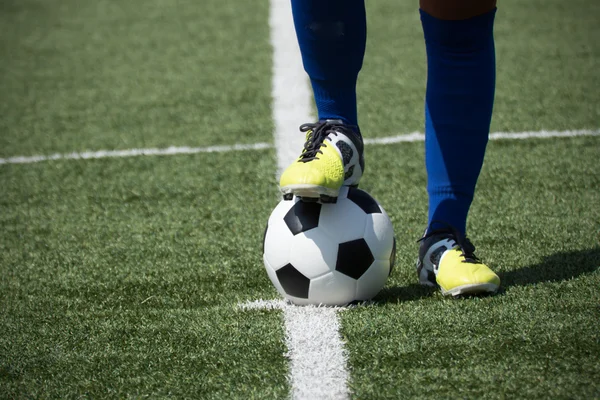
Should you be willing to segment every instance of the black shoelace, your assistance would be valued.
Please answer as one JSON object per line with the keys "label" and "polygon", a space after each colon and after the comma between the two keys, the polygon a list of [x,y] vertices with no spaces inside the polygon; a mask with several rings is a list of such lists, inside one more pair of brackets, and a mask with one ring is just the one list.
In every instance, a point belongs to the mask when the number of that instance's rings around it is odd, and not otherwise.
{"label": "black shoelace", "polygon": [[455,240],[462,252],[462,256],[466,259],[462,262],[474,263],[478,263],[482,262],[474,255],[475,247],[470,240],[460,233],[459,231],[449,224],[443,221],[432,221],[431,224],[437,223],[445,225],[445,228],[436,229],[426,233],[423,237],[418,240],[417,242],[423,241],[433,236],[440,235],[446,235],[450,237]]}
{"label": "black shoelace", "polygon": [[341,124],[332,123],[329,121],[321,121],[323,122],[311,123],[305,123],[300,126],[300,132],[306,132],[311,131],[308,136],[308,138],[304,145],[304,149],[301,155],[299,161],[306,162],[316,159],[318,154],[322,154],[321,146],[327,146],[324,142],[325,138],[331,133],[337,135],[337,130],[342,130],[346,128]]}

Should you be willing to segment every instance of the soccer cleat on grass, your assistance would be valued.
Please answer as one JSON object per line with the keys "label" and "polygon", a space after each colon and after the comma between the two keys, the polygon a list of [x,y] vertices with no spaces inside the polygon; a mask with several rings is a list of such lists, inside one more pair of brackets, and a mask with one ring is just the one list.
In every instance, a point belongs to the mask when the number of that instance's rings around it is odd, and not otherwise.
{"label": "soccer cleat on grass", "polygon": [[417,271],[420,283],[429,286],[439,286],[443,294],[455,296],[466,294],[479,294],[496,292],[500,285],[500,279],[493,271],[479,260],[474,254],[475,247],[468,239],[451,227],[444,229],[434,230],[425,234],[419,241],[421,242],[417,264]]}
{"label": "soccer cleat on grass", "polygon": [[300,126],[300,131],[306,132],[306,140],[301,155],[282,174],[280,180],[280,189],[285,200],[291,200],[294,195],[306,201],[335,202],[342,186],[357,186],[364,170],[363,141],[357,127],[344,124],[341,120],[325,120],[314,124],[308,123]]}

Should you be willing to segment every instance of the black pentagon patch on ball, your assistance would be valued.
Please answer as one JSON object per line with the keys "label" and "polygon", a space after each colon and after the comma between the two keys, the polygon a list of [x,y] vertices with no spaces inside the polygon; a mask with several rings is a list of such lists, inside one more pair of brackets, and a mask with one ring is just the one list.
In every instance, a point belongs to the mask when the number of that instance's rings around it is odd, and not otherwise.
{"label": "black pentagon patch on ball", "polygon": [[300,272],[291,264],[288,264],[276,271],[276,274],[280,284],[288,295],[304,299],[308,298],[310,279],[305,276]]}
{"label": "black pentagon patch on ball", "polygon": [[284,221],[290,230],[294,235],[304,232],[317,227],[319,219],[321,207],[321,203],[298,201],[294,205],[287,213],[284,218]]}
{"label": "black pentagon patch on ball", "polygon": [[374,261],[374,257],[366,241],[363,238],[339,244],[336,265],[336,270],[354,279],[359,279],[369,268]]}
{"label": "black pentagon patch on ball", "polygon": [[374,199],[367,193],[359,189],[351,187],[348,192],[347,198],[359,206],[365,213],[369,214],[378,213],[382,213],[381,209],[375,199]]}

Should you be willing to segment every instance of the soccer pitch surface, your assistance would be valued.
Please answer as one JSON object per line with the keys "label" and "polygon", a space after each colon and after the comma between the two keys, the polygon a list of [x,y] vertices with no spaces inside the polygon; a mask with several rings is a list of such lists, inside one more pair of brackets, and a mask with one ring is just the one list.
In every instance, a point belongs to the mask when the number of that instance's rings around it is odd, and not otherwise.
{"label": "soccer pitch surface", "polygon": [[[262,265],[261,243],[267,217],[278,202],[272,92],[273,64],[268,1],[165,1],[4,0],[0,4],[0,329],[0,398],[116,398],[281,399],[293,393],[282,310],[240,309],[239,304],[278,297]],[[479,256],[502,277],[502,290],[496,296],[450,299],[417,284],[414,264],[427,213],[423,144],[420,140],[366,146],[367,169],[360,186],[379,200],[394,222],[398,258],[389,282],[373,303],[339,312],[339,333],[345,347],[349,397],[359,399],[451,398],[600,398],[600,112],[600,3],[593,0],[500,1],[496,22],[497,88],[492,132],[574,131],[578,136],[490,140],[468,227]],[[369,39],[364,67],[359,80],[359,115],[365,136],[373,140],[422,131],[425,76],[425,55],[416,2],[368,1]],[[121,151],[132,156],[136,149],[164,149],[170,146],[199,148],[188,154],[112,157],[98,151]],[[44,157],[88,151],[101,158],[34,161]],[[302,135],[292,126],[289,135]]]}

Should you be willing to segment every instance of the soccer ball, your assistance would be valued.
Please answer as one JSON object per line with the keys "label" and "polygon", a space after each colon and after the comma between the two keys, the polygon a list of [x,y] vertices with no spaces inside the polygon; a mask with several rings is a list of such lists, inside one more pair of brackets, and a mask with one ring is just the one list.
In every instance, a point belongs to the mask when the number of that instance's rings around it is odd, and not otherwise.
{"label": "soccer ball", "polygon": [[264,237],[263,248],[263,259],[269,278],[282,296],[299,305],[345,305],[352,302],[371,299],[383,288],[393,267],[395,258],[395,240],[392,224],[387,214],[374,198],[360,189],[343,187],[335,204],[324,204],[303,201],[297,198],[281,201],[270,215]]}

